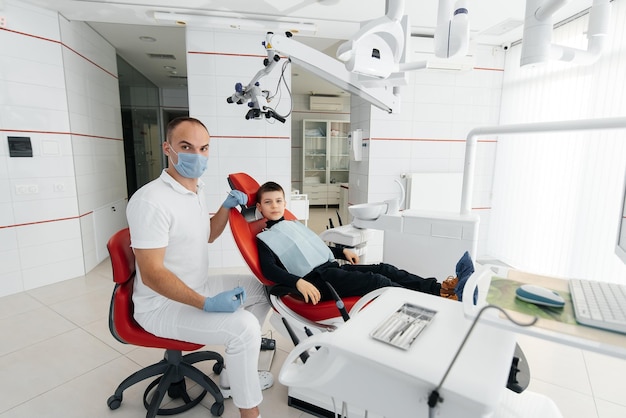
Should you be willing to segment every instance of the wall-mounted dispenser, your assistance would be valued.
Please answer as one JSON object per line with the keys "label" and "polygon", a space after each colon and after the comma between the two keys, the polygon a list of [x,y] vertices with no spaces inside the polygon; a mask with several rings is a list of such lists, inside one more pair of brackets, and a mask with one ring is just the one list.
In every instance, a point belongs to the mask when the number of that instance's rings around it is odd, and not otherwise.
{"label": "wall-mounted dispenser", "polygon": [[20,137],[8,136],[9,154],[10,157],[33,157],[33,153],[31,141],[31,137]]}
{"label": "wall-mounted dispenser", "polygon": [[362,161],[362,152],[363,144],[362,129],[356,129],[349,134],[348,139],[349,144],[351,161]]}

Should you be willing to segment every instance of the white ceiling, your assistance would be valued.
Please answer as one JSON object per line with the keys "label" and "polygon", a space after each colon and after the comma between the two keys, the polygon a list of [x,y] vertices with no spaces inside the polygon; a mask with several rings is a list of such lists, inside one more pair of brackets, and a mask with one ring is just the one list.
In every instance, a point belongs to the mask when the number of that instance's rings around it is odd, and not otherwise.
{"label": "white ceiling", "polygon": [[[174,23],[159,22],[154,17],[155,11],[230,17],[234,19],[279,20],[314,23],[318,29],[314,35],[296,35],[298,40],[332,56],[340,41],[348,38],[358,30],[361,23],[384,15],[386,4],[384,0],[148,0],[24,0],[38,6],[60,12],[66,19],[87,22],[117,49],[117,53],[159,87],[178,87],[186,81],[179,77],[186,76],[185,49],[185,30]],[[488,0],[474,1],[468,0],[472,38],[477,43],[499,45],[521,39],[526,0]],[[405,14],[409,15],[413,34],[432,35],[437,19],[438,0],[405,0]],[[294,68],[292,72],[300,74],[291,81],[294,93],[340,94],[337,88],[298,68]],[[554,16],[553,23],[563,20],[590,7],[593,0],[570,0]],[[176,61],[148,58],[148,53],[171,54],[176,57]],[[501,27],[507,27],[512,23],[518,22],[518,27],[500,34],[491,34]],[[271,29],[271,25],[259,31],[259,42],[263,40],[265,31]],[[154,37],[154,42],[141,41],[140,37]],[[175,66],[177,70],[167,70],[164,66]],[[257,71],[252,68],[250,78]]]}

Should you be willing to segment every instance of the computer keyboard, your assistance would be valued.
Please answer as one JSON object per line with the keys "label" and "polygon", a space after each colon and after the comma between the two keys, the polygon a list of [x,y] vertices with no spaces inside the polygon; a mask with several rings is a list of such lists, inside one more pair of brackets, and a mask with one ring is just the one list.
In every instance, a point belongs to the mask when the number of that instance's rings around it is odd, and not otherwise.
{"label": "computer keyboard", "polygon": [[626,333],[626,285],[580,279],[569,279],[569,286],[573,303],[575,316],[577,321],[582,324],[623,333]]}

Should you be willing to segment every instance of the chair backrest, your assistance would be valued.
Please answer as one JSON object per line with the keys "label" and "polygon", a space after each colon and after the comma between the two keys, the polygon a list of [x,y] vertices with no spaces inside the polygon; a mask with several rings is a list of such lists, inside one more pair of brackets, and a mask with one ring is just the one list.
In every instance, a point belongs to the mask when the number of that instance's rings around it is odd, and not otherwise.
{"label": "chair backrest", "polygon": [[246,205],[248,207],[254,207],[256,204],[256,194],[260,186],[257,181],[246,173],[241,172],[239,173],[233,173],[228,176],[228,181],[232,189],[240,191],[244,193],[248,196],[248,201]]}
{"label": "chair backrest", "polygon": [[135,257],[131,246],[130,233],[129,228],[125,228],[115,233],[109,240],[107,244],[107,248],[110,255],[113,272],[113,279],[115,283],[122,284],[133,278],[135,274]]}
{"label": "chair backrest", "polygon": [[[245,173],[233,173],[228,176],[228,181],[232,188],[244,192],[248,197],[248,202],[244,210],[240,211],[236,208],[231,209],[229,215],[229,221],[231,230],[235,241],[244,259],[253,273],[261,283],[267,286],[276,284],[264,276],[261,270],[256,239],[256,235],[264,229],[267,221],[264,219],[247,221],[244,212],[248,210],[253,211],[256,205],[256,193],[260,186],[256,180]],[[287,210],[285,212],[285,219],[292,220],[298,219],[292,213]]]}

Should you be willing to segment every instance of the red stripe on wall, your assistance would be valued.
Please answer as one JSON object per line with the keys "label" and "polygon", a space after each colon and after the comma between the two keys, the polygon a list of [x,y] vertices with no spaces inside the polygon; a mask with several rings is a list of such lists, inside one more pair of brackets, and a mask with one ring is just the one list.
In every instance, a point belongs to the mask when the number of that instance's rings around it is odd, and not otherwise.
{"label": "red stripe on wall", "polygon": [[77,136],[91,138],[105,139],[110,140],[123,141],[123,138],[105,137],[103,136],[84,134],[68,132],[43,131],[37,130],[24,130],[4,129],[0,129],[0,132],[30,133],[49,134],[68,135]]}
{"label": "red stripe on wall", "polygon": [[245,54],[233,53],[219,52],[197,51],[188,51],[188,54],[209,55],[230,56],[245,57],[249,57],[266,58],[267,56],[268,55],[252,54]]}
{"label": "red stripe on wall", "polygon": [[[432,142],[466,142],[466,139],[447,139],[425,138],[384,138],[364,138],[364,140],[385,141],[411,141]],[[495,143],[498,140],[492,139],[480,139],[476,142],[491,142]]]}
{"label": "red stripe on wall", "polygon": [[496,71],[503,72],[504,70],[505,69],[498,68],[480,67],[473,67],[474,70],[492,71]]}
{"label": "red stripe on wall", "polygon": [[68,220],[79,219],[85,216],[89,215],[93,213],[93,211],[91,211],[84,214],[74,217],[61,218],[49,220],[39,221],[12,225],[0,226],[0,229],[19,227],[33,225],[48,223],[55,222],[64,221]]}
{"label": "red stripe on wall", "polygon": [[211,135],[211,138],[233,139],[290,139],[290,137],[284,136],[239,136],[215,135]]}

